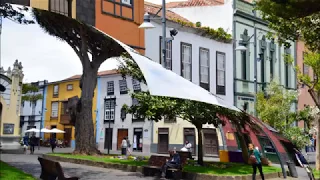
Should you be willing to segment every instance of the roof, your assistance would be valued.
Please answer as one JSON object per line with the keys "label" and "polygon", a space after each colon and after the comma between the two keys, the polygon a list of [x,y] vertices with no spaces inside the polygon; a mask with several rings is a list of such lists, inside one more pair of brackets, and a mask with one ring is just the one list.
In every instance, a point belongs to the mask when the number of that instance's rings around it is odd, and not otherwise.
{"label": "roof", "polygon": [[179,2],[175,2],[167,3],[166,7],[171,8],[178,8],[187,7],[204,6],[213,6],[222,5],[224,4],[224,0],[189,0],[187,1]]}
{"label": "roof", "polygon": [[[162,6],[158,5],[152,3],[146,2],[144,4],[144,8],[145,12],[148,12],[150,14],[155,14],[153,15],[157,14],[157,12],[162,8],[160,7]],[[169,20],[179,20],[184,22],[191,23],[190,21],[183,17],[169,10],[166,10],[166,18]],[[162,14],[161,10],[158,14],[158,16],[161,16]]]}
{"label": "roof", "polygon": [[[115,69],[111,69],[113,70],[107,70],[98,72],[98,76],[102,76],[109,75],[118,74],[118,71]],[[81,77],[81,75],[76,75],[72,76],[61,81],[67,81],[80,79]]]}

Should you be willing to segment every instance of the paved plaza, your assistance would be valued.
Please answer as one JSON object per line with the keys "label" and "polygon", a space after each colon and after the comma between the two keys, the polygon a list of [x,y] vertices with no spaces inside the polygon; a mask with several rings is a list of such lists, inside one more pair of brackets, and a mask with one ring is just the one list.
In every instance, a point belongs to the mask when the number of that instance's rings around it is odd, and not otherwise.
{"label": "paved plaza", "polygon": [[[118,180],[153,180],[159,178],[151,177],[144,177],[141,173],[135,172],[123,172],[125,171],[111,169],[94,167],[90,166],[60,162],[66,174],[79,177],[84,180],[99,180],[103,179]],[[50,152],[50,148],[41,147],[40,151],[37,148],[34,155],[26,154],[1,154],[0,157],[1,160],[10,164],[22,170],[27,173],[31,174],[35,177],[39,178],[41,171],[41,167],[37,159],[39,155]],[[299,179],[308,179],[308,176],[302,168],[296,167],[299,175]],[[73,150],[69,148],[58,148],[55,152],[70,152]],[[281,180],[279,178],[272,180]],[[291,177],[287,179],[292,179]],[[277,166],[279,165],[274,165]]]}

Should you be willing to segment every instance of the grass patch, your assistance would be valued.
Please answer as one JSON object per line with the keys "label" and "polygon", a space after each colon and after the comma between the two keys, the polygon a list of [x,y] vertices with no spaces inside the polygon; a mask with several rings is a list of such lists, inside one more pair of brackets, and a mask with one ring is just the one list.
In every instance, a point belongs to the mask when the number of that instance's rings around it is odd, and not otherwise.
{"label": "grass patch", "polygon": [[[205,166],[198,166],[190,165],[194,163],[193,161],[189,161],[189,165],[184,166],[184,171],[189,172],[198,173],[211,174],[220,176],[241,175],[247,175],[252,174],[252,166],[239,163],[231,163],[209,162],[205,162]],[[61,157],[77,159],[88,160],[92,161],[109,163],[124,164],[135,166],[142,166],[148,164],[147,160],[139,161],[135,161],[129,158],[128,160],[123,160],[115,158],[112,157],[116,157],[120,155],[112,155],[94,156],[80,155],[76,155],[61,153],[50,153],[49,155],[59,156]],[[263,172],[267,174],[268,173],[282,172],[281,171],[281,169],[276,167],[270,166],[263,166]]]}
{"label": "grass patch", "polygon": [[32,176],[28,174],[24,173],[24,172],[1,161],[0,162],[0,170],[1,168],[0,175],[0,179],[7,180],[15,180],[19,179],[30,180],[34,180],[36,179]]}
{"label": "grass patch", "polygon": [[315,178],[319,179],[320,177],[320,171],[318,171],[314,169],[313,168],[313,173]]}
{"label": "grass patch", "polygon": [[147,164],[147,160],[139,161],[135,161],[131,159],[126,160],[115,158],[114,157],[114,156],[118,157],[120,155],[110,155],[96,156],[80,155],[76,155],[60,153],[49,153],[49,155],[59,156],[61,157],[77,159],[94,161],[97,162],[113,163],[118,164],[123,164],[135,166],[142,166]]}
{"label": "grass patch", "polygon": [[[210,162],[206,162],[204,167],[202,166],[193,166],[189,165],[184,167],[184,171],[198,173],[209,174],[221,176],[240,175],[248,175],[252,174],[253,170],[251,165],[247,165],[238,163],[232,163]],[[263,171],[265,174],[270,173],[281,172],[281,169],[276,167],[270,166],[263,166]]]}

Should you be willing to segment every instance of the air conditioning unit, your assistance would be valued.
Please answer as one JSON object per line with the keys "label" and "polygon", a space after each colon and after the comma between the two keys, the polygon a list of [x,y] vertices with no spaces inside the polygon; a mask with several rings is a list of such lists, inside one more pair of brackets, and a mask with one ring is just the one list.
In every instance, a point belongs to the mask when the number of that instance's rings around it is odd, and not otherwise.
{"label": "air conditioning unit", "polygon": [[131,0],[122,0],[122,2],[123,4],[132,5],[131,2]]}

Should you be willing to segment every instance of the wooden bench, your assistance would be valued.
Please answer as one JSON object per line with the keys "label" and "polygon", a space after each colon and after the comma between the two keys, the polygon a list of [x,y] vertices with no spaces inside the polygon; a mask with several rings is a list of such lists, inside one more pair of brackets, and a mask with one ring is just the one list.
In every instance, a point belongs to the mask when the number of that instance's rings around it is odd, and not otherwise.
{"label": "wooden bench", "polygon": [[181,179],[182,177],[182,172],[183,168],[187,163],[187,161],[190,156],[190,152],[177,151],[178,155],[179,153],[181,164],[180,168],[168,168],[167,172],[171,172],[172,173],[172,177],[175,179]]}
{"label": "wooden bench", "polygon": [[65,175],[59,162],[57,162],[42,158],[43,157],[38,157],[38,161],[40,162],[41,168],[41,173],[40,178],[43,180],[77,180],[80,178],[76,177],[70,177],[66,175]]}
{"label": "wooden bench", "polygon": [[146,176],[153,176],[157,173],[161,173],[162,166],[171,158],[168,156],[163,156],[151,155],[150,159],[149,157],[148,165],[143,166],[143,174]]}

